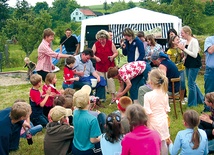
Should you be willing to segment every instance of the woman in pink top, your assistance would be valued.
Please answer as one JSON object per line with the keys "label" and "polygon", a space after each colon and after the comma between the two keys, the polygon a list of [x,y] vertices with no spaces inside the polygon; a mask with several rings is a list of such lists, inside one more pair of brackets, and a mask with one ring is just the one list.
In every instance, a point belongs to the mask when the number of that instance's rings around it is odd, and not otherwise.
{"label": "woman in pink top", "polygon": [[167,95],[168,87],[168,80],[164,73],[160,70],[158,69],[154,69],[150,72],[149,76],[148,81],[151,87],[152,87],[152,91],[148,92],[144,95],[144,107],[148,116],[148,122],[147,124],[150,129],[158,131],[161,137],[161,153],[162,155],[166,155],[168,154],[168,150],[167,146],[166,141],[170,136],[169,132],[167,114],[170,110],[169,104],[168,101],[168,93]]}
{"label": "woman in pink top", "polygon": [[132,104],[127,107],[126,112],[126,117],[128,118],[130,126],[130,131],[132,132],[127,133],[123,139],[121,144],[122,146],[122,151],[121,155],[160,155],[161,143],[160,134],[159,136],[158,132],[150,129],[146,126],[148,118],[144,109],[140,104]]}
{"label": "woman in pink top", "polygon": [[45,81],[45,78],[48,73],[52,71],[51,70],[55,68],[55,67],[52,63],[52,57],[59,59],[60,58],[66,58],[70,56],[68,55],[54,52],[51,48],[50,46],[53,39],[54,39],[54,35],[55,33],[49,28],[48,28],[44,30],[43,35],[43,39],[38,48],[38,59],[37,63],[36,68],[37,73],[42,76],[43,81]]}

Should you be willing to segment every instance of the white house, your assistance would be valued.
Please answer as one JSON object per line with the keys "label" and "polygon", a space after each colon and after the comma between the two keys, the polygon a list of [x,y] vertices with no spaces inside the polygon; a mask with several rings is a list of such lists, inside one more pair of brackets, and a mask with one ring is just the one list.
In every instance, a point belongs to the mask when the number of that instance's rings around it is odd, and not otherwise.
{"label": "white house", "polygon": [[80,8],[76,8],[71,14],[70,17],[71,15],[71,21],[76,21],[77,22],[82,21],[82,20],[96,17],[96,14],[92,11],[89,9]]}

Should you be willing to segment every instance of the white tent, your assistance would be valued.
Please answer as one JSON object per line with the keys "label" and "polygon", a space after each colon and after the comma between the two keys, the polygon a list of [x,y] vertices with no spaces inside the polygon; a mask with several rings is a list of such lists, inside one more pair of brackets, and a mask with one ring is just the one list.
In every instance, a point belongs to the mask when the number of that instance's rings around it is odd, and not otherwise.
{"label": "white tent", "polygon": [[161,27],[162,31],[162,37],[166,39],[167,33],[167,31],[171,28],[173,28],[179,32],[181,29],[182,23],[181,19],[175,16],[170,15],[153,11],[136,7],[134,8],[122,11],[107,15],[97,17],[89,19],[82,20],[81,31],[81,52],[84,48],[85,38],[86,32],[86,28],[87,26],[100,25],[108,25],[109,27],[113,32],[114,36],[119,36],[115,38],[114,42],[118,42],[118,41],[122,36],[121,32],[122,32],[124,28],[129,27],[136,31],[147,31],[157,27]]}

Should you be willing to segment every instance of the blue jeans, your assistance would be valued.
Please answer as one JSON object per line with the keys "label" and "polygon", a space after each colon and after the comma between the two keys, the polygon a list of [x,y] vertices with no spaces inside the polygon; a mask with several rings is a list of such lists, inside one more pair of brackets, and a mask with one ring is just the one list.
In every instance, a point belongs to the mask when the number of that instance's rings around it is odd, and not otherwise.
{"label": "blue jeans", "polygon": [[[42,125],[38,125],[34,126],[30,121],[30,124],[31,128],[29,130],[32,136],[33,136],[37,133],[41,131],[42,131],[43,128]],[[21,135],[19,136],[22,138],[26,138],[26,132],[25,132]]]}
{"label": "blue jeans", "polygon": [[181,90],[185,90],[186,89],[185,82],[185,74],[184,70],[181,70],[180,73],[180,84]]}
{"label": "blue jeans", "polygon": [[63,81],[62,86],[62,87],[65,91],[66,88],[70,88],[73,89],[74,85],[75,84],[65,84]]}
{"label": "blue jeans", "polygon": [[189,107],[193,106],[197,106],[197,104],[202,103],[203,103],[204,98],[202,94],[195,81],[198,73],[199,72],[199,68],[186,68],[186,74],[188,82],[188,105]]}
{"label": "blue jeans", "polygon": [[48,121],[47,117],[43,114],[39,115],[39,116],[35,118],[31,118],[31,121],[35,127],[37,125],[42,125],[43,127],[47,127],[46,126],[48,122]]}
{"label": "blue jeans", "polygon": [[[98,97],[100,98],[98,99],[106,99],[105,87],[107,84],[105,79],[103,78],[105,77],[100,76],[100,81],[101,82],[97,83],[96,89],[96,93],[95,96]],[[79,79],[81,80],[77,81],[74,81],[74,86],[75,90],[77,88],[81,89],[79,88],[82,88],[82,86],[87,85],[91,86],[91,82],[90,79],[96,78],[92,76],[88,76],[90,77],[83,77]]]}
{"label": "blue jeans", "polygon": [[[205,82],[204,86],[205,94],[212,92],[214,92],[214,84],[213,80],[214,74],[214,68],[212,68],[206,67],[205,73],[204,76],[204,82]],[[205,104],[204,103],[205,111],[210,111],[210,108]]]}

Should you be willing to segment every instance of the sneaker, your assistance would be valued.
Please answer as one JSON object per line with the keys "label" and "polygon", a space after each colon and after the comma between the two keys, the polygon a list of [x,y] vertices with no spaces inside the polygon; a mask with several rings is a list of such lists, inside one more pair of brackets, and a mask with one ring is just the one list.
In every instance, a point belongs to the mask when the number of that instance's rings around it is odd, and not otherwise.
{"label": "sneaker", "polygon": [[184,104],[185,106],[186,102],[184,100],[181,102],[183,106]]}
{"label": "sneaker", "polygon": [[188,102],[188,98],[186,96],[184,99],[184,102],[188,103],[186,102]]}
{"label": "sneaker", "polygon": [[105,99],[100,99],[101,102],[105,102],[107,100]]}

